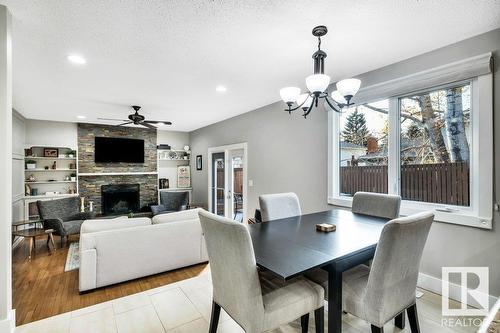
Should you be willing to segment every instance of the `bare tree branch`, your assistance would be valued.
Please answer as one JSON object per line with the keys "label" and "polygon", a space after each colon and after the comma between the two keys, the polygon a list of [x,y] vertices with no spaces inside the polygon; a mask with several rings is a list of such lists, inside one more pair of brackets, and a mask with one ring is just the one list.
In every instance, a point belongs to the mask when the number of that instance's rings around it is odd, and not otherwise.
{"label": "bare tree branch", "polygon": [[[388,114],[388,110],[383,109],[372,106],[368,104],[362,104],[362,106],[366,107],[374,111],[381,113]],[[401,113],[401,117],[403,117],[411,120],[418,123],[422,123],[422,120],[419,119],[415,117],[408,113],[402,112]]]}

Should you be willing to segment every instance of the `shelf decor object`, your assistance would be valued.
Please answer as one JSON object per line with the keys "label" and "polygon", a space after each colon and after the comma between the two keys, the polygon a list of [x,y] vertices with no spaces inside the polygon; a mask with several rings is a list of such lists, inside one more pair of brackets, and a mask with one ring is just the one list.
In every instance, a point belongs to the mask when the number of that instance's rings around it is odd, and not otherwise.
{"label": "shelf decor object", "polygon": [[318,50],[312,55],[314,68],[314,73],[306,78],[306,85],[309,92],[302,94],[300,88],[296,87],[285,87],[280,90],[280,96],[287,106],[285,110],[290,114],[294,110],[302,109],[304,118],[311,112],[313,107],[318,107],[319,100],[324,99],[326,103],[336,112],[341,112],[342,108],[354,104],[350,101],[360,88],[361,81],[353,78],[339,81],[336,85],[337,89],[331,93],[331,100],[327,91],[326,91],[330,83],[330,76],[324,74],[324,59],[328,56],[321,48],[321,37],[326,35],[328,30],[326,26],[317,26],[312,31],[313,36],[318,37]]}
{"label": "shelf decor object", "polygon": [[52,157],[57,158],[59,155],[59,149],[57,148],[44,148],[43,155],[44,153],[44,157]]}
{"label": "shelf decor object", "polygon": [[191,177],[190,166],[178,166],[177,169],[177,187],[180,188],[190,188],[191,186]]}

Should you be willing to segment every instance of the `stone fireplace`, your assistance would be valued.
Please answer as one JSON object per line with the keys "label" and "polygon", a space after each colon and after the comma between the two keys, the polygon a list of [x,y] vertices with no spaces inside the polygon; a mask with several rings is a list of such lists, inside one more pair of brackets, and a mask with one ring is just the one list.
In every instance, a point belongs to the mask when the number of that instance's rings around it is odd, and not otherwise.
{"label": "stone fireplace", "polygon": [[[157,153],[157,137],[156,130],[80,123],[78,127],[78,186],[80,196],[84,198],[87,208],[91,201],[96,214],[111,215],[129,214],[130,210],[137,212],[141,211],[150,212],[149,206],[158,203]],[[95,137],[111,137],[140,139],[144,140],[144,163],[96,163],[94,154],[95,150]],[[130,185],[134,187],[133,194]]]}
{"label": "stone fireplace", "polygon": [[102,211],[103,215],[113,215],[126,214],[130,212],[138,212],[140,208],[140,184],[115,184],[113,185],[101,185],[101,195]]}

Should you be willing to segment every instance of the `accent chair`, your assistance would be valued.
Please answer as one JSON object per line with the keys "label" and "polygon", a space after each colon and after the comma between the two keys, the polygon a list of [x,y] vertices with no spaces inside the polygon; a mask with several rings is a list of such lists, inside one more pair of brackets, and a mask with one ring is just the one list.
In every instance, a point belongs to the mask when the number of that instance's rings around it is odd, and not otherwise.
{"label": "accent chair", "polygon": [[189,207],[189,192],[187,191],[169,192],[171,191],[161,191],[160,194],[160,205],[156,205],[150,206],[154,216],[156,215],[174,212],[185,210]]}
{"label": "accent chair", "polygon": [[76,196],[51,200],[37,200],[37,208],[45,229],[53,229],[55,230],[54,234],[61,237],[61,247],[64,247],[64,237],[67,243],[70,235],[79,234],[82,223],[86,220],[94,218],[95,214],[92,212],[80,212],[80,197]]}

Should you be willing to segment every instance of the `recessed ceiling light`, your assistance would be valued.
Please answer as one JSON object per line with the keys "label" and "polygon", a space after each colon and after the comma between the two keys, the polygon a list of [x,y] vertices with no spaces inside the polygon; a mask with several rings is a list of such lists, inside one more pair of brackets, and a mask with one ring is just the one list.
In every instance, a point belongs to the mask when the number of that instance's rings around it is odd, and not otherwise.
{"label": "recessed ceiling light", "polygon": [[219,92],[226,92],[227,90],[228,89],[224,86],[220,85],[216,87],[216,91]]}
{"label": "recessed ceiling light", "polygon": [[72,62],[73,63],[81,65],[86,64],[86,59],[79,55],[75,54],[72,54],[67,56],[68,61]]}
{"label": "recessed ceiling light", "polygon": [[86,116],[80,115],[76,117],[79,119],[86,119]]}

